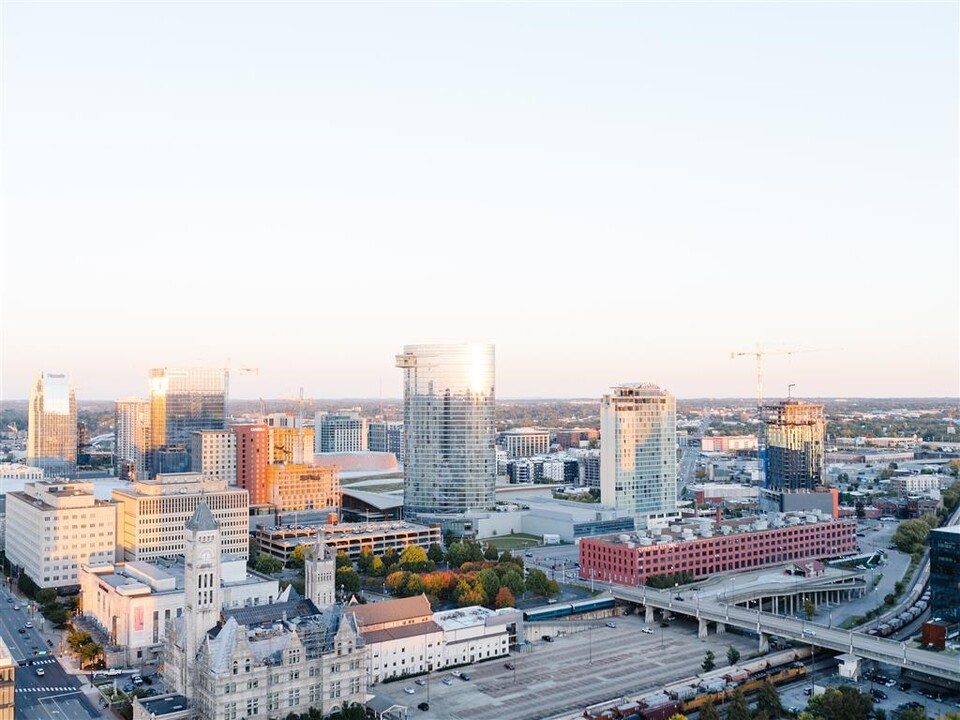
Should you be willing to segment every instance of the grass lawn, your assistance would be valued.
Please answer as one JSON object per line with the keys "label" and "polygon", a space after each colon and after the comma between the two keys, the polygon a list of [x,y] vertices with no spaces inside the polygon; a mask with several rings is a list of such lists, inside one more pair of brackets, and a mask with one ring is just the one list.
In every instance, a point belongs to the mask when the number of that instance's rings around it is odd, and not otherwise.
{"label": "grass lawn", "polygon": [[490,542],[500,551],[518,549],[537,546],[542,543],[542,537],[526,534],[512,534],[514,535],[500,536],[481,539],[484,542]]}

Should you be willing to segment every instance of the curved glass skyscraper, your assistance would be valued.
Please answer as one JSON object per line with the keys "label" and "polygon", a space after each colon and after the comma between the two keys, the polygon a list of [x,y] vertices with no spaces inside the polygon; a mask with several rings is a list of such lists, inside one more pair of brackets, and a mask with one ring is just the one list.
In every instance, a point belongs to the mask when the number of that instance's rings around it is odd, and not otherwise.
{"label": "curved glass skyscraper", "polygon": [[494,346],[487,344],[472,345],[406,345],[402,354],[396,357],[397,366],[404,371],[404,506],[409,515],[424,518],[431,516],[460,516],[474,510],[486,510],[493,507],[496,472],[495,434]]}

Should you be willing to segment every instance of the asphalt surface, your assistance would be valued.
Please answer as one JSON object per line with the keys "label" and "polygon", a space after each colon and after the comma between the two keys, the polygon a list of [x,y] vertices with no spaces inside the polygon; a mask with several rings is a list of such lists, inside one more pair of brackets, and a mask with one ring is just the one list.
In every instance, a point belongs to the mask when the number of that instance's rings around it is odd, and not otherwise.
{"label": "asphalt surface", "polygon": [[[32,613],[22,598],[16,596],[5,586],[0,591],[0,635],[19,666],[15,672],[15,717],[19,720],[83,720],[102,717],[100,713],[83,693],[84,682],[81,678],[64,670],[56,656],[57,647],[52,648],[40,632],[40,627],[26,628],[25,624],[30,620],[37,627],[43,622],[39,613]],[[19,604],[20,610],[12,609]],[[43,675],[37,675],[42,668]]]}

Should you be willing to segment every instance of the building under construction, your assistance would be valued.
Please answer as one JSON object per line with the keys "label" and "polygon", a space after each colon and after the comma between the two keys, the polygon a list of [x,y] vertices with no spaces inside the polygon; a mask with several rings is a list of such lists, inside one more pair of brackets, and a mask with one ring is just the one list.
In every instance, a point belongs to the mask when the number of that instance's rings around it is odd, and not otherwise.
{"label": "building under construction", "polygon": [[766,458],[765,463],[766,483],[768,488],[782,491],[812,490],[823,484],[825,473],[825,447],[826,424],[823,404],[809,404],[796,400],[785,400],[775,405],[764,406],[762,415],[764,423],[766,440]]}

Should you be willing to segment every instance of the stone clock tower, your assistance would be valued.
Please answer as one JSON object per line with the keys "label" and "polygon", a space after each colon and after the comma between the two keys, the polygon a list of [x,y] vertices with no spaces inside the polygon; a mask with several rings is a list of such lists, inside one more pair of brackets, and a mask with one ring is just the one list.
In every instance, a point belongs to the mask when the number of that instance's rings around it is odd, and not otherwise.
{"label": "stone clock tower", "polygon": [[197,654],[202,646],[207,632],[217,624],[221,609],[220,527],[204,500],[200,500],[195,512],[185,525],[184,546],[185,573],[184,578],[185,599],[184,604],[184,641],[183,684],[187,696],[191,697],[195,674],[194,670]]}

